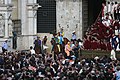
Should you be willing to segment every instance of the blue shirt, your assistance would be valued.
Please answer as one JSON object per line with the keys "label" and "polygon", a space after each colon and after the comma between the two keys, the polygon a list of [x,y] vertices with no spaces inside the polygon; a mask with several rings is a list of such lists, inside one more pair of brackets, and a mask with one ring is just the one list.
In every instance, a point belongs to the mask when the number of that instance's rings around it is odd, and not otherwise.
{"label": "blue shirt", "polygon": [[41,40],[35,40],[34,42],[35,46],[41,46]]}
{"label": "blue shirt", "polygon": [[59,44],[62,44],[63,40],[63,37],[61,35],[59,38]]}
{"label": "blue shirt", "polygon": [[117,46],[116,43],[115,45],[116,37],[112,37],[110,41],[112,44],[112,48],[113,46],[116,50]]}
{"label": "blue shirt", "polygon": [[72,34],[72,38],[73,40],[76,39],[76,34]]}
{"label": "blue shirt", "polygon": [[2,45],[2,46],[4,49],[8,49],[8,46],[6,42],[5,41]]}
{"label": "blue shirt", "polygon": [[117,71],[116,74],[116,80],[120,80],[120,71]]}

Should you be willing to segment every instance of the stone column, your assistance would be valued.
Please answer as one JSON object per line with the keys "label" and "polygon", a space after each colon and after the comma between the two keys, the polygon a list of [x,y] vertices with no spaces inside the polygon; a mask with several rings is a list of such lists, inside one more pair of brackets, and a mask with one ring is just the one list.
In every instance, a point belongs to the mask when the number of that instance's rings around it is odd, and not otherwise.
{"label": "stone column", "polygon": [[[5,14],[5,36],[3,37],[8,38],[9,37],[8,34],[8,15],[7,10],[7,6],[6,6],[6,10],[4,14]],[[8,4],[8,0],[4,0],[5,4],[6,5]]]}
{"label": "stone column", "polygon": [[81,18],[83,18],[82,11],[82,0],[79,0],[79,26],[78,24],[79,30],[79,35],[78,33],[80,39],[81,38],[82,40],[83,36],[83,27],[82,23],[83,19]]}
{"label": "stone column", "polygon": [[[11,20],[11,14],[13,5],[11,4],[11,0],[5,0],[4,3],[5,1],[5,6],[6,10],[4,12],[5,16],[4,14],[5,18],[5,36],[3,37],[8,38],[9,38],[9,35],[12,36],[8,33],[11,33],[9,29],[9,25],[13,24],[12,23]],[[11,22],[11,24],[8,24],[8,21]]]}
{"label": "stone column", "polygon": [[5,36],[3,37],[8,38],[9,37],[8,32],[8,15],[7,14],[9,13],[5,13]]}
{"label": "stone column", "polygon": [[18,11],[18,19],[21,19],[21,3],[22,5],[21,0],[18,0],[18,9],[17,7]]}
{"label": "stone column", "polygon": [[4,0],[4,3],[7,4],[8,4],[8,0]]}
{"label": "stone column", "polygon": [[[34,39],[34,35],[35,37],[37,32],[36,31],[36,12],[38,7],[38,3],[37,5],[36,0],[21,0],[21,6],[19,3],[20,9],[20,11],[21,15],[19,17],[21,18],[21,22],[22,34],[19,38],[18,36],[18,44],[19,42],[18,47],[18,49],[29,49],[30,46],[33,46]],[[22,45],[19,45],[20,43]]]}
{"label": "stone column", "polygon": [[27,7],[27,12],[28,16],[27,14],[28,25],[28,29],[29,41],[29,47],[32,46],[33,46],[34,39],[34,35],[35,37],[37,33],[37,24],[36,26],[37,22],[36,24],[36,18],[37,14],[38,4],[37,5],[36,0],[28,0]]}
{"label": "stone column", "polygon": [[21,28],[22,32],[21,30],[22,34],[23,35],[27,35],[28,34],[28,30],[27,26],[28,28],[27,23],[28,25],[27,16],[27,11],[26,7],[27,3],[27,0],[20,0],[21,2],[21,9],[20,7],[21,13],[20,11],[21,15]]}
{"label": "stone column", "polygon": [[34,26],[33,24],[34,28],[33,33],[35,36],[37,34],[37,11],[35,11],[36,14],[34,14]]}
{"label": "stone column", "polygon": [[2,13],[0,13],[0,37],[4,37],[4,31],[5,33],[4,29],[4,25],[5,23],[4,18],[4,14]]}

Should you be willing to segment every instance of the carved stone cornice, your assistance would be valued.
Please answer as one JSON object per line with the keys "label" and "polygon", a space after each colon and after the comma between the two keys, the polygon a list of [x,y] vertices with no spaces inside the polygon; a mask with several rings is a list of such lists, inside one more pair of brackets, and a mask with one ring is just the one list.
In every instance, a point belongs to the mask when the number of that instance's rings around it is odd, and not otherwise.
{"label": "carved stone cornice", "polygon": [[27,5],[27,9],[30,10],[34,10],[35,11],[40,7],[41,7],[39,4],[35,3],[28,3]]}
{"label": "carved stone cornice", "polygon": [[0,4],[0,7],[5,7],[10,6],[8,7],[13,7],[13,4]]}
{"label": "carved stone cornice", "polygon": [[13,10],[13,6],[15,5],[11,4],[1,4],[0,7],[0,11],[12,11]]}

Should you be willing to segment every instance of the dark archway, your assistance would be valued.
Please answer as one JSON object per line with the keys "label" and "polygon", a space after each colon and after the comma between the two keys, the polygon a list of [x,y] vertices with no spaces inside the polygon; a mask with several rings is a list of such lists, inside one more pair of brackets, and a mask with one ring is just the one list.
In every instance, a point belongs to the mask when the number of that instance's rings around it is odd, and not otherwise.
{"label": "dark archway", "polygon": [[93,24],[96,20],[98,16],[101,11],[102,7],[102,3],[105,3],[107,1],[103,0],[88,0],[88,24],[89,26]]}
{"label": "dark archway", "polygon": [[46,33],[55,32],[56,30],[56,1],[54,0],[37,0],[37,3],[42,6],[42,7],[38,9],[37,14],[37,33]]}

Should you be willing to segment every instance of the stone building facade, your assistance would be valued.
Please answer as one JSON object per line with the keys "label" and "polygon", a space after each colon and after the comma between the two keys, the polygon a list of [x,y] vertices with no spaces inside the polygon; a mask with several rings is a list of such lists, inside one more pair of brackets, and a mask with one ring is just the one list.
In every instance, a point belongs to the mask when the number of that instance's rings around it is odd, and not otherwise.
{"label": "stone building facade", "polygon": [[11,0],[0,0],[0,47],[2,44],[2,42],[6,40],[7,39],[8,39],[8,43],[11,48],[12,46],[12,30],[13,28],[12,23],[12,19],[11,15],[13,8],[13,3],[12,5]]}
{"label": "stone building facade", "polygon": [[[36,4],[36,0],[0,0],[0,22],[1,20],[0,25],[0,45],[2,45],[2,41],[3,43],[6,39],[8,40],[9,48],[10,49],[12,49],[14,45],[14,41],[16,42],[15,44],[17,44],[15,48],[16,49],[20,50],[21,49],[29,49],[29,46],[32,45],[33,45],[34,37],[37,34],[36,29],[37,31],[36,26],[36,16],[37,18],[36,13],[38,7],[39,7],[37,3]],[[18,23],[13,23],[17,21],[18,21],[20,22]],[[14,40],[12,39],[16,39],[13,37],[16,37],[17,36],[16,40]],[[20,33],[18,36],[18,32],[20,31]]]}
{"label": "stone building facade", "polygon": [[72,32],[73,31],[75,30],[77,35],[77,37],[82,38],[82,0],[65,0],[61,1],[59,0],[57,1],[56,2],[56,9],[57,21],[56,25],[57,23],[56,27],[57,25],[57,31],[60,31],[60,28],[64,28],[63,29],[65,33],[65,37],[69,38],[70,40]]}
{"label": "stone building facade", "polygon": [[[52,34],[48,33],[37,33],[37,10],[39,10],[41,9],[39,3],[36,2],[41,1],[43,0],[0,0],[0,45],[6,39],[10,40],[9,41],[10,48],[12,49],[15,44],[17,44],[16,45],[15,49],[19,49],[17,50],[24,49],[29,49],[30,46],[34,46],[34,44],[33,43],[36,36],[40,36],[41,38],[46,35],[48,36],[48,40],[50,40],[52,36]],[[61,27],[62,29],[63,27],[65,34],[65,38],[66,36],[69,40],[71,37],[72,31],[76,30],[77,38],[81,38],[81,40],[84,34],[84,32],[88,27],[88,9],[89,5],[88,4],[89,0],[54,0],[56,3],[56,27],[56,32],[59,32]],[[15,40],[12,39],[16,39],[16,42],[14,43]],[[17,38],[14,37],[18,36],[17,37]],[[115,0],[118,1],[120,0]],[[106,0],[108,1],[110,0]],[[13,34],[14,33],[16,34]]]}

